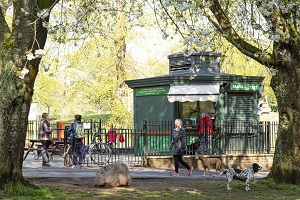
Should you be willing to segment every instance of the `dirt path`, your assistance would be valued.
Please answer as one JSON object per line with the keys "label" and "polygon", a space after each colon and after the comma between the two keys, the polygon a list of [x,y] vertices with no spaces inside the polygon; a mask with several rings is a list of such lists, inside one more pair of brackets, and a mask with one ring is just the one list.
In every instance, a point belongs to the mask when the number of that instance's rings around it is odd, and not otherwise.
{"label": "dirt path", "polygon": [[[199,189],[200,185],[199,182],[204,181],[209,181],[205,179],[197,180],[189,178],[173,178],[137,178],[133,179],[131,185],[127,187],[121,187],[124,189],[128,188],[129,189],[154,190],[163,188],[178,187],[185,187],[190,188]],[[93,190],[97,190],[100,188],[95,187],[93,183],[94,180],[91,178],[63,178],[65,179],[59,178],[30,178],[29,180],[33,183],[37,185],[42,185],[57,186],[63,188],[67,190],[72,189]],[[225,187],[225,181],[224,183],[224,189]],[[203,185],[201,187],[203,190]],[[117,189],[119,188],[114,188]]]}

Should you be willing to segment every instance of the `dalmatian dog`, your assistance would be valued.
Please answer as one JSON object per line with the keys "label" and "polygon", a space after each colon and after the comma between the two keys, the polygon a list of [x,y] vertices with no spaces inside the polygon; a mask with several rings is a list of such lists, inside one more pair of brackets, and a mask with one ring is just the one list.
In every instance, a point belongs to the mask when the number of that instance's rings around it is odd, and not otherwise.
{"label": "dalmatian dog", "polygon": [[246,191],[250,191],[251,189],[249,188],[250,184],[250,183],[254,178],[254,174],[263,168],[256,163],[253,163],[249,168],[242,170],[240,169],[230,168],[220,173],[221,177],[222,175],[226,175],[228,181],[227,185],[227,189],[231,191],[230,184],[234,178],[235,179],[242,181],[245,181],[246,187]]}

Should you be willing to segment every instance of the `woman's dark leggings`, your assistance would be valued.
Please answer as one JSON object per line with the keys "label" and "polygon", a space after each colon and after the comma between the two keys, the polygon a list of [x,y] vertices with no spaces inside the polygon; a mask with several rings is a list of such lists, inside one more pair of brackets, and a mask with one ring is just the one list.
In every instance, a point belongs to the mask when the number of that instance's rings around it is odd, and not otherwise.
{"label": "woman's dark leggings", "polygon": [[179,163],[180,163],[189,170],[190,168],[190,166],[182,159],[182,155],[173,155],[174,158],[175,172],[178,173]]}
{"label": "woman's dark leggings", "polygon": [[48,149],[51,143],[51,141],[45,140],[41,140],[42,146],[42,158],[43,162],[49,161],[48,160]]}

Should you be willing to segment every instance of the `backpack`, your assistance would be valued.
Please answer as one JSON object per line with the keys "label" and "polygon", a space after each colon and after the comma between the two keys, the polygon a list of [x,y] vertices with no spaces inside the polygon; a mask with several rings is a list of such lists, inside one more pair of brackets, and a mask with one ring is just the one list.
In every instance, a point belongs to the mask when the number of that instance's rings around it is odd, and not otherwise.
{"label": "backpack", "polygon": [[75,138],[78,139],[84,138],[84,128],[82,123],[76,123],[76,125]]}

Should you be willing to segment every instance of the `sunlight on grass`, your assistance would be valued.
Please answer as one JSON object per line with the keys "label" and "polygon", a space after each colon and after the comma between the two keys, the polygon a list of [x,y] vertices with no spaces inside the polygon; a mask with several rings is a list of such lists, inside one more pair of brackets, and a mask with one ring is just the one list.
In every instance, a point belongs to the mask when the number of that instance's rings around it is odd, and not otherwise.
{"label": "sunlight on grass", "polygon": [[18,184],[9,184],[5,185],[4,190],[0,192],[1,196],[4,197],[15,197],[12,199],[18,199],[18,197],[22,197],[22,199],[26,199],[26,198],[30,199],[34,199],[37,197],[42,197],[48,199],[49,199],[53,198],[52,193],[50,190],[50,189],[45,188],[41,189],[36,189],[30,186],[26,186],[20,183],[16,183]]}
{"label": "sunlight on grass", "polygon": [[226,181],[198,181],[196,180],[189,183],[183,183],[183,185],[179,187],[171,187],[167,185],[165,188],[155,189],[143,189],[143,190],[132,187],[108,189],[102,188],[90,190],[74,189],[61,188],[60,186],[53,186],[39,185],[38,189],[20,184],[13,185],[11,184],[6,185],[4,190],[0,192],[0,198],[16,200],[21,199],[19,200],[51,199],[60,199],[64,200],[69,199],[87,199],[91,200],[96,199],[113,199],[124,200],[131,199],[129,200],[137,199],[142,200],[151,199],[170,200],[168,199],[176,200],[189,199],[187,200],[200,199],[210,200],[231,199],[240,199],[242,198],[246,200],[251,199],[255,200],[266,199],[300,199],[299,195],[300,193],[300,186],[285,184],[276,185],[272,180],[256,180],[252,182],[250,187],[252,191],[245,192],[245,183],[240,181],[233,181],[231,186],[232,190],[228,191],[226,188]]}

